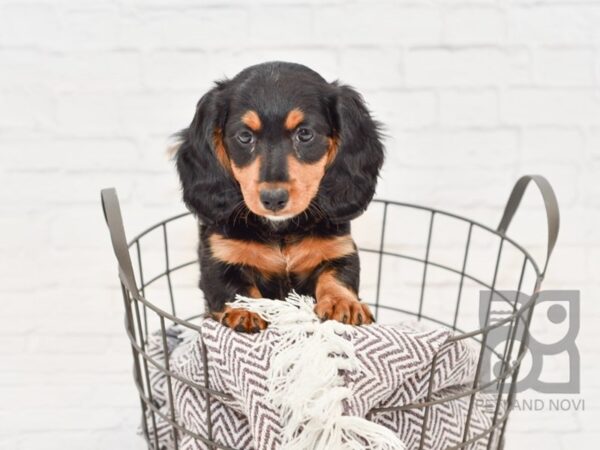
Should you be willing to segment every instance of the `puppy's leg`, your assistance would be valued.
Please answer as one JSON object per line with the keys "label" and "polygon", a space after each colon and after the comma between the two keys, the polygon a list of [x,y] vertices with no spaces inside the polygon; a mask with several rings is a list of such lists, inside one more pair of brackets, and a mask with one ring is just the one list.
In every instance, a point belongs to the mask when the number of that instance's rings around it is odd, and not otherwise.
{"label": "puppy's leg", "polygon": [[[353,267],[349,267],[342,264],[337,264],[334,266],[324,268],[318,276],[316,281],[315,294],[316,298],[315,313],[323,320],[335,320],[345,323],[354,325],[369,324],[375,320],[368,306],[360,301],[357,294],[358,282],[358,272]],[[349,258],[348,263],[357,265],[357,258]]]}
{"label": "puppy's leg", "polygon": [[215,257],[212,252],[208,238],[212,233],[205,227],[201,227],[201,244],[199,249],[200,267],[200,287],[204,294],[209,314],[217,321],[237,331],[246,332],[255,332],[267,328],[267,323],[256,314],[248,311],[227,307],[226,303],[234,301],[236,295],[239,294],[254,298],[262,297],[253,280],[254,276],[251,270],[238,264],[230,264]]}
{"label": "puppy's leg", "polygon": [[[241,332],[255,333],[267,328],[267,323],[256,313],[241,309],[232,308],[229,306],[225,306],[222,311],[216,312],[213,313],[213,317],[222,324]],[[262,296],[256,286],[249,287],[244,295],[253,298],[261,298]]]}
{"label": "puppy's leg", "polygon": [[234,276],[237,268],[233,267],[226,269],[222,267],[217,267],[216,270],[202,270],[201,285],[208,301],[209,309],[213,318],[222,324],[240,332],[254,333],[267,328],[267,323],[257,314],[246,310],[234,308],[226,305],[226,303],[233,301],[238,293],[253,298],[258,298],[262,297],[256,286],[244,281],[243,277],[239,276]]}

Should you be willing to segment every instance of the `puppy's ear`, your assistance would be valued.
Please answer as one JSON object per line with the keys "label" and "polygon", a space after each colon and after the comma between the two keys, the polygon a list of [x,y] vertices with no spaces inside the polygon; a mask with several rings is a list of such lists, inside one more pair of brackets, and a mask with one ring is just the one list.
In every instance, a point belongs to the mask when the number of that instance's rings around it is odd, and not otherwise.
{"label": "puppy's ear", "polygon": [[360,94],[350,87],[333,83],[334,94],[330,101],[330,114],[334,135],[333,141],[337,146],[334,159],[321,182],[317,199],[319,205],[333,222],[348,221],[357,217],[366,209],[374,194],[378,175],[384,159],[384,150],[379,130],[379,124],[373,120]]}
{"label": "puppy's ear", "polygon": [[222,133],[227,117],[227,106],[225,97],[226,82],[221,82],[201,98],[197,105],[195,116],[190,126],[179,134],[180,144],[176,157],[176,164],[180,179],[183,192],[183,199],[188,208],[204,222],[209,224],[223,221],[232,215],[236,207],[242,200],[241,191],[230,173],[230,161],[224,146]]}

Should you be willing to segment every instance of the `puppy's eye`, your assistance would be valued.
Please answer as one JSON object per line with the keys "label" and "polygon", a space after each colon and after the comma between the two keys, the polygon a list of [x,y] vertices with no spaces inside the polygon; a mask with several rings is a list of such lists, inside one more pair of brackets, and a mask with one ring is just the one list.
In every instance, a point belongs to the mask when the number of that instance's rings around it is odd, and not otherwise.
{"label": "puppy's eye", "polygon": [[304,143],[310,142],[313,138],[313,133],[310,129],[305,127],[302,127],[297,130],[296,135],[297,140]]}
{"label": "puppy's eye", "polygon": [[245,130],[240,132],[237,135],[237,139],[240,143],[244,145],[248,145],[254,142],[254,135],[249,131]]}

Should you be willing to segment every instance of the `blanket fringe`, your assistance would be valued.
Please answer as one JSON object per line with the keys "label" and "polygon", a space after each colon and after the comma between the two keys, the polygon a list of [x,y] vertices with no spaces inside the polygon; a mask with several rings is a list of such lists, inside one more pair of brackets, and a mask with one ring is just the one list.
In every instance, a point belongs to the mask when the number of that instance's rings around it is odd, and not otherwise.
{"label": "blanket fringe", "polygon": [[282,449],[289,450],[361,450],[404,450],[404,445],[392,431],[383,426],[361,417],[345,415],[345,400],[353,394],[352,389],[346,383],[345,374],[365,370],[356,357],[352,343],[346,337],[355,331],[352,326],[333,321],[321,322],[314,312],[314,299],[291,292],[284,302],[267,299],[255,299],[239,296],[229,306],[248,310],[256,313],[269,323],[270,328],[278,331],[278,340],[268,342],[274,349],[268,376],[269,394],[267,400],[280,411],[283,426]]}

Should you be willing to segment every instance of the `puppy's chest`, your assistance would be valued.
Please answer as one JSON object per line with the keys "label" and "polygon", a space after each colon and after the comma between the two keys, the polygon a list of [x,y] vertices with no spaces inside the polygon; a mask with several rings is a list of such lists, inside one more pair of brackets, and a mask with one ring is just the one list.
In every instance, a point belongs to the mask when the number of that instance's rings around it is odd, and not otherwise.
{"label": "puppy's chest", "polygon": [[212,257],[229,264],[248,266],[268,275],[299,274],[304,274],[312,271],[325,261],[338,259],[355,252],[355,247],[350,235],[334,236],[289,236],[277,242],[265,243],[254,241],[227,238],[219,234],[213,234],[209,239]]}

